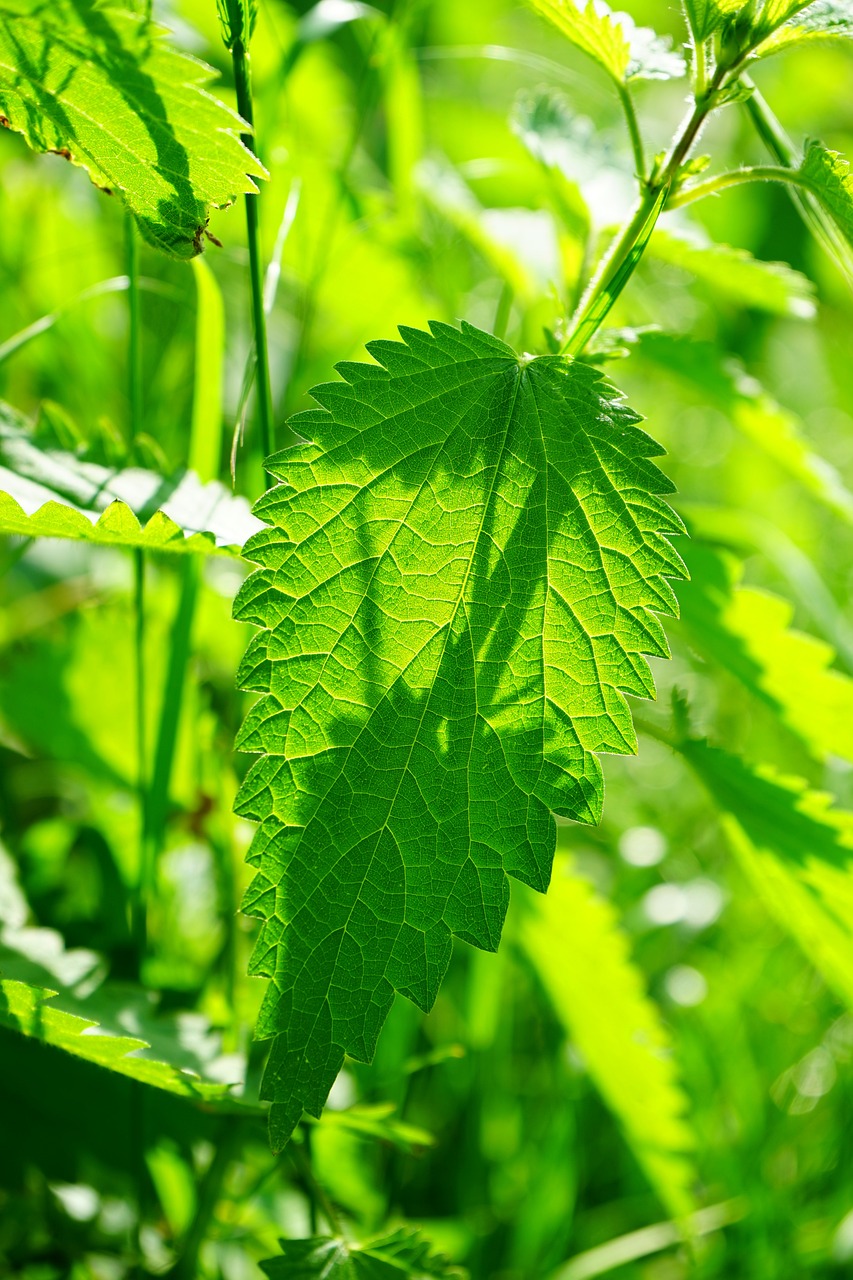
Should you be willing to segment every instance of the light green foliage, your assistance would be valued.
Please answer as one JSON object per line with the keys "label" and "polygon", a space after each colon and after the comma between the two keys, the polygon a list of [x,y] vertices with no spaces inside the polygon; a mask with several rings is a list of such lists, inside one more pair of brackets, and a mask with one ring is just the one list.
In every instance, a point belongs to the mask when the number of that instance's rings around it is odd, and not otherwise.
{"label": "light green foliage", "polygon": [[230,1097],[229,1086],[204,1081],[166,1062],[138,1056],[138,1052],[150,1048],[146,1041],[133,1037],[90,1033],[99,1026],[98,1021],[54,1009],[50,1003],[57,992],[11,979],[0,979],[0,1025],[97,1065],[119,1073],[139,1082],[230,1111],[241,1109],[240,1099]]}
{"label": "light green foliage", "polygon": [[430,1277],[464,1280],[465,1273],[452,1265],[444,1256],[433,1253],[430,1245],[416,1229],[402,1228],[358,1246],[339,1238],[314,1237],[306,1240],[280,1240],[281,1255],[261,1263],[261,1267],[272,1280],[401,1280],[404,1276],[416,1280],[426,1280]]}
{"label": "light green foliage", "polygon": [[682,624],[687,630],[690,643],[703,654],[735,675],[749,691],[769,705],[819,760],[834,755],[853,762],[853,680],[831,667],[835,655],[829,645],[791,627],[794,608],[784,599],[771,593],[739,585],[740,569],[734,560],[692,540],[684,549],[691,577],[677,585]]}
{"label": "light green foliage", "polygon": [[819,201],[832,218],[841,233],[849,244],[853,245],[853,175],[848,161],[836,151],[831,151],[818,141],[812,141],[807,148],[799,173],[801,182]]}
{"label": "light green foliage", "polygon": [[742,249],[709,241],[693,230],[687,232],[658,228],[649,241],[648,257],[683,268],[716,292],[740,306],[750,307],[776,314],[810,318],[815,314],[814,287],[807,277],[783,263],[761,261]]}
{"label": "light green foliage", "polygon": [[762,56],[801,42],[836,37],[850,38],[853,34],[853,6],[849,0],[818,0],[809,4],[775,31],[773,35],[761,45],[758,51]]}
{"label": "light green foliage", "polygon": [[247,502],[213,480],[204,484],[190,471],[170,479],[140,468],[114,469],[83,460],[66,451],[39,447],[24,419],[0,403],[0,532],[28,537],[58,537],[117,547],[138,547],[157,551],[237,554],[240,545],[258,524],[250,514]]}
{"label": "light green foliage", "polygon": [[648,697],[654,689],[644,653],[666,656],[667,645],[655,612],[672,612],[676,601],[666,578],[683,570],[666,535],[682,527],[661,496],[670,486],[649,459],[660,451],[596,370],[558,357],[525,358],[470,325],[433,324],[430,334],[401,329],[404,341],[369,344],[377,364],[340,364],[341,381],[314,388],[320,408],[297,416],[293,427],[310,442],[278,454],[268,466],[280,481],[255,507],[270,527],[249,540],[244,554],[262,566],[241,588],[234,614],[263,628],[250,646],[238,676],[244,688],[262,693],[238,738],[242,749],[261,753],[238,796],[238,812],[261,824],[249,855],[258,872],[243,907],[263,919],[252,970],[271,979],[259,1021],[259,1036],[274,1037],[264,1083],[275,1146],[283,1144],[305,1108],[317,1115],[346,1053],[368,1060],[396,990],[429,1009],[450,958],[452,934],[486,949],[496,948],[508,900],[508,874],[544,890],[554,845],[553,811],[583,822],[597,821],[602,803],[601,770],[595,752],[633,752],[635,737],[625,693]]}
{"label": "light green foliage", "polygon": [[621,930],[616,910],[564,861],[558,863],[547,897],[537,900],[521,924],[521,940],[550,998],[551,1003],[601,1095],[622,1126],[627,1141],[670,1215],[682,1218],[695,1207],[692,1192],[696,1174],[688,1154],[695,1146],[695,1139],[685,1115],[689,1104],[679,1081],[670,1039],[656,1005],[649,999],[641,973],[631,960],[628,938]]}
{"label": "light green foliage", "polygon": [[211,69],[171,48],[161,31],[130,14],[86,0],[52,0],[49,6],[30,0],[0,7],[0,114],[11,129],[21,133],[34,150],[56,152],[85,169],[95,184],[119,195],[135,215],[140,231],[153,245],[184,259],[200,253],[210,208],[227,206],[242,192],[257,190],[251,176],[264,176],[264,169],[239,140],[240,118],[206,91]]}
{"label": "light green foliage", "polygon": [[573,44],[597,62],[619,86],[632,79],[665,79],[682,75],[685,67],[681,56],[672,50],[668,39],[647,28],[637,27],[629,14],[614,12],[601,0],[536,0],[531,0],[533,7],[550,22]]}
{"label": "light green foliage", "polygon": [[789,932],[837,995],[853,1009],[853,814],[834,807],[830,795],[809,790],[800,779],[784,777],[765,767],[753,768],[740,759],[697,738],[684,737],[677,746],[709,790],[722,813],[721,822],[731,848],[751,882],[781,927]]}

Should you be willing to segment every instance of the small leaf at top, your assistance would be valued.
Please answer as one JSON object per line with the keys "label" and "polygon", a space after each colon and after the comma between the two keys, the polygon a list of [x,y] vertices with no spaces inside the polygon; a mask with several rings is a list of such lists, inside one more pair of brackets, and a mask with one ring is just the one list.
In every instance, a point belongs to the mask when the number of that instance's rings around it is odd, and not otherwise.
{"label": "small leaf at top", "polygon": [[266,175],[263,167],[239,139],[244,121],[204,89],[213,74],[210,68],[170,47],[162,30],[133,15],[86,0],[20,0],[14,7],[0,4],[0,116],[10,129],[22,133],[33,150],[55,152],[86,170],[95,184],[119,195],[133,213],[142,234],[150,243],[177,257],[189,258],[200,252],[210,209],[229,205],[243,192],[258,190],[252,178]]}
{"label": "small leaf at top", "polygon": [[625,694],[652,696],[653,683],[645,655],[669,652],[657,613],[672,613],[676,600],[667,579],[684,571],[668,537],[683,527],[662,497],[671,487],[650,459],[661,451],[597,370],[561,356],[520,357],[504,343],[472,327],[433,323],[430,334],[402,328],[403,342],[370,343],[375,364],[342,363],[341,380],[313,390],[320,405],[293,420],[304,442],[273,456],[267,467],[281,481],[258,502],[256,512],[270,526],[250,540],[243,553],[261,566],[245,583],[235,603],[235,616],[260,626],[238,674],[242,687],[263,694],[247,718],[237,744],[260,755],[240,789],[237,811],[260,824],[249,857],[257,872],[243,907],[263,920],[251,970],[270,979],[257,1032],[273,1041],[263,1085],[275,1147],[282,1146],[305,1109],[318,1115],[345,1054],[369,1061],[396,990],[428,1010],[449,962],[453,934],[485,949],[496,949],[508,900],[508,875],[545,890],[556,836],[552,811],[586,823],[598,820],[604,791],[597,752],[632,752],[636,741]]}
{"label": "small leaf at top", "polygon": [[577,47],[591,57],[621,86],[631,79],[667,79],[684,75],[685,65],[682,56],[672,49],[668,37],[661,37],[650,28],[638,27],[629,14],[613,12],[603,0],[535,0],[531,0],[533,7]]}
{"label": "small leaf at top", "polygon": [[257,0],[217,0],[217,4],[223,39],[226,48],[230,51],[239,40],[247,48],[253,32],[257,17]]}
{"label": "small leaf at top", "polygon": [[684,7],[691,31],[696,41],[704,41],[722,26],[728,17],[742,7],[740,0],[684,0]]}

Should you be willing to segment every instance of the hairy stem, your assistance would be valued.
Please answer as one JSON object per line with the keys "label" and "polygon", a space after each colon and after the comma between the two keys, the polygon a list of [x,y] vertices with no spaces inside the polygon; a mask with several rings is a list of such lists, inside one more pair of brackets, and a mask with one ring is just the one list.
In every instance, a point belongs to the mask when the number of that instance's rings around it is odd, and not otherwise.
{"label": "hairy stem", "polygon": [[805,190],[805,184],[797,171],[777,165],[750,166],[713,177],[685,188],[670,197],[667,208],[681,207],[736,186],[758,181],[772,181],[788,183]]}
{"label": "hairy stem", "polygon": [[695,100],[663,163],[657,167],[646,183],[644,192],[626,224],[617,235],[584,294],[575,314],[569,334],[561,348],[561,354],[580,355],[601,324],[638,264],[655,224],[667,201],[671,185],[695,142],[709,113],[714,107],[726,72],[719,68],[706,93]]}
{"label": "hairy stem", "polygon": [[[257,366],[258,411],[264,459],[268,458],[276,451],[264,300],[264,272],[261,260],[259,222],[259,196],[255,193],[247,193],[245,197],[246,224],[250,264],[250,280],[253,327]],[[231,49],[238,109],[241,114],[253,131],[242,136],[243,143],[252,150],[255,146],[254,121],[248,48],[241,37],[235,39]]]}
{"label": "hairy stem", "polygon": [[626,85],[620,83],[618,87],[619,95],[629,132],[634,159],[636,174],[641,185],[641,188],[645,186],[647,174],[644,148],[633,101],[629,90]]}

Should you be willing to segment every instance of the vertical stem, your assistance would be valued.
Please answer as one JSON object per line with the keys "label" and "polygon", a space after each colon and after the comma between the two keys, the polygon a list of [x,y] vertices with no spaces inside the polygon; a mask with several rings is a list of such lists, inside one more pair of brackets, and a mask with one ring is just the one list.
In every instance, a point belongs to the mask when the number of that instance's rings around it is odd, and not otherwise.
{"label": "vertical stem", "polygon": [[646,184],[647,177],[645,156],[643,143],[632,98],[628,87],[620,83],[618,87],[619,95],[627,123],[633,152],[636,175],[642,187]]}
{"label": "vertical stem", "polygon": [[[264,303],[264,273],[261,261],[259,231],[258,194],[246,193],[245,200],[247,235],[250,263],[250,278],[253,325],[257,363],[258,393],[258,409],[264,458],[269,458],[275,450],[272,400]],[[252,128],[252,133],[243,135],[243,142],[248,147],[254,147],[254,120],[248,50],[241,37],[235,40],[231,49],[238,108],[239,112]]]}
{"label": "vertical stem", "polygon": [[[136,945],[138,962],[141,966],[146,946],[148,874],[147,861],[147,770],[146,713],[145,628],[145,562],[143,549],[138,548],[133,551],[134,581],[134,643],[137,788],[139,827],[137,882],[134,896],[132,930]],[[132,215],[128,211],[125,215],[125,232],[129,319],[128,357],[129,439],[132,446],[141,428],[143,412],[142,395],[142,347],[138,239]]]}
{"label": "vertical stem", "polygon": [[131,445],[143,427],[143,392],[142,343],[139,275],[139,257],[138,238],[132,215],[128,211],[125,215],[126,260],[128,280],[129,330],[128,362],[129,426],[129,436]]}

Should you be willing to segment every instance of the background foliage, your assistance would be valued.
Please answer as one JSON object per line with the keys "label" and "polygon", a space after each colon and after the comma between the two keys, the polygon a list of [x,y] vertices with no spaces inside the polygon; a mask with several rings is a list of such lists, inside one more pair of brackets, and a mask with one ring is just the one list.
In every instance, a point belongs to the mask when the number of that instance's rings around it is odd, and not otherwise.
{"label": "background foliage", "polygon": [[[321,1122],[302,1125],[282,1156],[270,1154],[256,1097],[264,1050],[250,1040],[264,984],[245,976],[257,924],[235,912],[250,875],[243,862],[252,829],[231,810],[246,763],[232,748],[246,706],[233,677],[252,630],[229,615],[246,567],[232,553],[256,525],[218,489],[194,533],[203,557],[172,555],[186,491],[156,483],[189,462],[202,475],[254,498],[262,485],[259,431],[246,401],[251,334],[241,211],[213,211],[208,229],[223,243],[191,267],[142,245],[143,429],[128,446],[126,231],[122,208],[59,156],[33,156],[14,134],[0,129],[2,319],[0,395],[36,424],[34,437],[11,412],[0,420],[2,488],[45,481],[40,464],[28,475],[21,440],[76,455],[52,491],[103,512],[102,467],[118,473],[122,507],[100,517],[90,544],[42,537],[1,499],[0,728],[0,1075],[5,1103],[0,1161],[0,1269],[36,1280],[168,1273],[241,1279],[277,1253],[270,1275],[312,1275],[332,1260],[344,1275],[443,1273],[429,1246],[397,1227],[409,1221],[476,1279],[835,1275],[853,1258],[853,1208],[845,1166],[853,1101],[851,821],[824,793],[853,809],[851,554],[850,287],[779,186],[745,186],[667,216],[611,317],[631,355],[607,368],[668,452],[663,464],[694,541],[679,543],[693,578],[678,588],[682,620],[666,624],[674,661],[653,660],[658,704],[635,704],[640,754],[603,757],[607,798],[599,828],[561,824],[555,882],[548,900],[514,885],[503,950],[495,957],[458,945],[432,1014],[396,1002],[371,1067],[348,1062]],[[632,200],[632,157],[617,90],[631,70],[621,47],[597,67],[532,13],[502,0],[259,5],[253,47],[258,152],[270,174],[260,207],[277,438],[333,364],[406,326],[464,319],[532,352],[576,297],[607,230],[623,218]],[[808,136],[851,154],[850,46],[839,40],[783,50],[755,72],[761,89],[798,145]],[[178,45],[222,74],[214,92],[235,104],[215,4],[189,0],[154,6]],[[744,108],[736,104],[717,115],[701,140],[720,168],[767,161]],[[665,147],[683,112],[684,82],[648,80],[633,88],[652,147]],[[674,5],[636,3],[632,16],[683,43],[683,20]],[[367,1252],[293,1243],[333,1226],[358,1240],[386,1236]],[[146,805],[139,807],[137,647],[142,644]],[[144,868],[152,891],[143,950],[133,898]],[[134,550],[147,547],[141,636]],[[180,223],[184,251],[198,215]]]}

